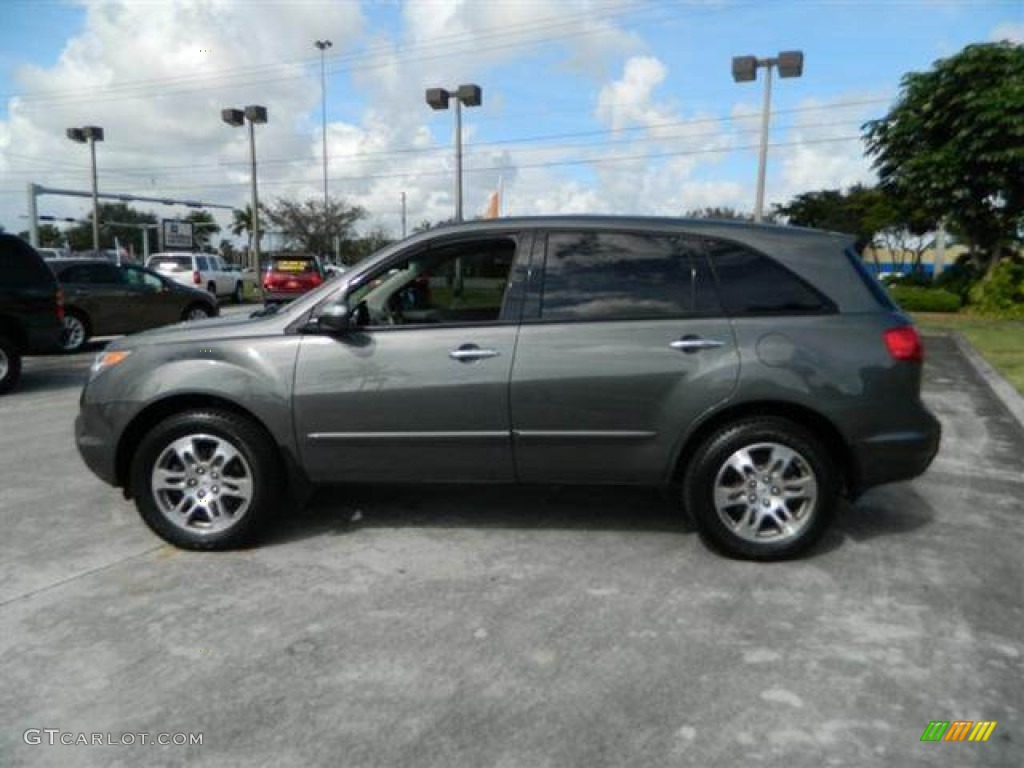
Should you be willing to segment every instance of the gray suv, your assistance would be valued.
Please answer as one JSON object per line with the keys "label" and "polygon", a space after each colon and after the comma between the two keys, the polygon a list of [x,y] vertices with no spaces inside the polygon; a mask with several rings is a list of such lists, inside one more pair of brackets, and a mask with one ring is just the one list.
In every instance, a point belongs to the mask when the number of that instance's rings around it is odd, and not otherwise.
{"label": "gray suv", "polygon": [[586,484],[630,484],[672,488],[708,543],[728,555],[763,560],[792,556],[811,546],[830,522],[840,493],[853,497],[875,485],[915,477],[927,468],[938,448],[940,425],[920,401],[922,349],[916,330],[862,266],[846,236],[801,229],[704,220],[607,217],[499,219],[432,230],[396,244],[284,308],[160,329],[116,341],[98,356],[82,395],[76,442],[86,463],[103,481],[124,488],[154,532],[182,548],[221,549],[249,542],[288,499],[299,505],[314,485],[368,482]]}

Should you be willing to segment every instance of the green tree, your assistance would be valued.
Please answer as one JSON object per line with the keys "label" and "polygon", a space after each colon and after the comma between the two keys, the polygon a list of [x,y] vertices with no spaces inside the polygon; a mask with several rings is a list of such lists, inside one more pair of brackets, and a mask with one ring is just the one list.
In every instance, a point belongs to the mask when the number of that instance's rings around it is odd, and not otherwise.
{"label": "green tree", "polygon": [[[156,215],[140,211],[124,203],[101,203],[99,207],[100,229],[100,248],[114,248],[115,240],[125,247],[131,247],[140,254],[143,234],[150,238],[150,250],[156,250],[156,229],[140,229],[139,225],[157,223]],[[88,219],[69,229],[66,234],[69,247],[75,251],[85,251],[93,249],[91,210]]]}
{"label": "green tree", "polygon": [[[52,224],[48,223],[42,223],[38,225],[39,247],[66,247],[66,239],[65,235],[59,228]],[[17,235],[26,241],[30,240],[30,233],[28,230],[21,232]]]}
{"label": "green tree", "polygon": [[218,234],[221,230],[220,226],[209,212],[205,210],[196,210],[189,213],[184,220],[193,224],[193,241],[204,251],[210,249],[210,240],[212,236]]}
{"label": "green tree", "polygon": [[301,201],[280,197],[273,205],[269,205],[266,210],[267,230],[272,229],[282,235],[285,247],[298,249],[308,253],[324,255],[331,253],[333,238],[338,237],[343,250],[356,237],[353,226],[367,214],[360,206],[351,205],[340,199],[329,199],[326,211],[320,198]]}
{"label": "green tree", "polygon": [[365,234],[350,241],[341,250],[342,261],[347,264],[354,264],[396,241],[384,230],[378,227]]}
{"label": "green tree", "polygon": [[[714,206],[694,209],[691,209],[683,213],[683,217],[688,218],[703,218],[727,220],[753,221],[753,214],[739,211],[730,207]],[[766,221],[774,221],[774,214],[768,214],[765,218]]]}
{"label": "green tree", "polygon": [[1008,42],[970,45],[952,57],[936,61],[928,72],[911,72],[902,77],[900,98],[885,117],[864,124],[864,137],[883,189],[933,220],[945,219],[950,229],[968,242],[980,268],[990,268],[1021,239],[1024,215],[1024,47]]}

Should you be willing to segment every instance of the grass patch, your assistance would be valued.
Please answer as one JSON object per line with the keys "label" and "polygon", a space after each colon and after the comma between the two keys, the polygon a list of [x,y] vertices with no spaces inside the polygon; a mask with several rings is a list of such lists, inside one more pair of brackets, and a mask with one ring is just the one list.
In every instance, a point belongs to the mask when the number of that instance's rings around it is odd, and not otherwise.
{"label": "grass patch", "polygon": [[964,335],[985,359],[1003,375],[1020,393],[1024,395],[1024,320],[992,319],[960,314],[914,313],[913,318],[922,332],[941,332],[958,331]]}

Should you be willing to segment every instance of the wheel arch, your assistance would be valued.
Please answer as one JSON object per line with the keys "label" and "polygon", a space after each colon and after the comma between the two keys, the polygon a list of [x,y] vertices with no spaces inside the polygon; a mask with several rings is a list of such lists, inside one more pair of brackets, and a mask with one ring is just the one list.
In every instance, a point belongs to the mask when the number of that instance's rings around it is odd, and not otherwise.
{"label": "wheel arch", "polygon": [[294,496],[305,497],[311,489],[310,483],[291,451],[276,440],[267,425],[253,412],[230,399],[211,394],[202,393],[173,395],[149,404],[133,417],[122,433],[115,452],[115,469],[116,485],[123,489],[126,497],[130,497],[130,486],[129,477],[131,462],[140,443],[151,428],[169,416],[189,410],[217,410],[233,414],[249,421],[259,429],[279,458],[284,461],[288,486],[287,490]]}
{"label": "wheel arch", "polygon": [[92,320],[88,312],[78,305],[74,304],[65,304],[65,316],[69,315],[73,315],[79,318],[84,324],[87,338],[93,335],[93,329]]}
{"label": "wheel arch", "polygon": [[669,464],[668,484],[680,483],[690,461],[700,446],[712,434],[729,423],[752,417],[777,417],[789,420],[808,429],[822,441],[833,460],[843,488],[848,493],[855,494],[859,484],[859,474],[854,454],[839,428],[827,417],[804,405],[782,401],[754,401],[736,404],[708,415],[682,439],[676,449],[674,460]]}

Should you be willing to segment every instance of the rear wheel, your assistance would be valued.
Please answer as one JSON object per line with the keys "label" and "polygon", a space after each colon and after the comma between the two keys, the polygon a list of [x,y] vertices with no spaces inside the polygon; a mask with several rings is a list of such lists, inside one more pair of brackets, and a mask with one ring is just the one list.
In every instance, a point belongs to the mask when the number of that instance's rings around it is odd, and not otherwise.
{"label": "rear wheel", "polygon": [[753,418],[726,425],[710,436],[697,450],[686,472],[683,485],[683,501],[706,541],[727,555],[756,560],[774,560],[795,556],[810,547],[825,530],[834,514],[839,484],[832,459],[822,443],[812,432],[797,424],[781,418]]}
{"label": "rear wheel", "polygon": [[186,308],[181,318],[186,321],[200,320],[209,318],[213,316],[212,310],[203,304],[193,304]]}
{"label": "rear wheel", "polygon": [[216,283],[211,281],[207,287],[208,292],[215,298],[218,296]]}
{"label": "rear wheel", "polygon": [[282,480],[276,453],[268,436],[250,420],[223,411],[189,411],[166,419],[151,430],[138,447],[131,469],[131,486],[138,510],[149,527],[168,542],[187,549],[228,549],[252,542],[274,512]]}
{"label": "rear wheel", "polygon": [[20,377],[21,369],[21,356],[19,350],[8,337],[0,335],[0,395],[10,391],[17,383]]}
{"label": "rear wheel", "polygon": [[237,282],[235,286],[234,290],[232,294],[232,300],[234,304],[240,304],[243,299],[243,286],[241,282]]}
{"label": "rear wheel", "polygon": [[88,322],[85,316],[75,311],[67,311],[64,316],[62,338],[62,348],[65,353],[74,353],[80,351],[88,339],[89,335],[89,329]]}

